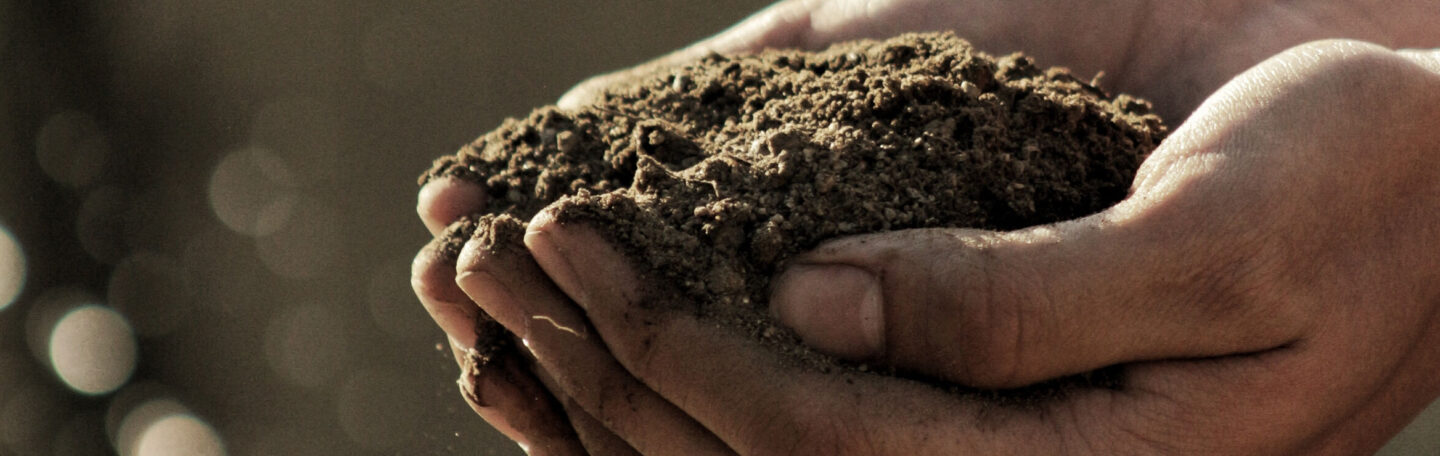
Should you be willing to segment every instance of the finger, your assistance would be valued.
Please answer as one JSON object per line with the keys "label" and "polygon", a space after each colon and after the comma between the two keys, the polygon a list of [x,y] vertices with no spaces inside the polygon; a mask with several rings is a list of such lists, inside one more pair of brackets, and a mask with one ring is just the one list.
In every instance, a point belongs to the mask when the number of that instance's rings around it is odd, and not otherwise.
{"label": "finger", "polygon": [[1109,210],[1080,220],[1003,233],[972,230],[932,229],[873,234],[832,241],[795,259],[777,279],[772,293],[772,312],[811,346],[844,358],[877,362],[924,375],[981,387],[1013,387],[1124,362],[1233,354],[1265,350],[1295,339],[1304,331],[1307,309],[1273,304],[1283,296],[1257,296],[1258,291],[1279,288],[1263,282],[1277,255],[1273,245],[1259,240],[1261,229],[1237,222],[1263,220],[1284,212],[1257,213],[1254,200],[1241,199],[1243,181],[1220,184],[1209,178],[1234,165],[1222,153],[1184,153],[1219,149],[1211,135],[1222,125],[1236,123],[1225,103],[1212,103],[1165,141],[1143,164],[1136,180],[1134,195]]}
{"label": "finger", "polygon": [[514,218],[502,217],[501,222],[480,228],[481,236],[466,245],[460,259],[456,281],[471,298],[524,341],[537,360],[554,379],[561,391],[642,454],[729,454],[729,450],[707,430],[628,374],[615,360],[569,301],[550,281],[520,244],[506,244],[506,240],[517,240],[524,229]]}
{"label": "finger", "polygon": [[[975,396],[958,395],[929,383],[838,369],[830,373],[813,364],[780,355],[740,332],[679,309],[639,291],[645,280],[596,233],[579,225],[560,225],[543,215],[533,220],[525,241],[539,262],[565,293],[583,304],[587,315],[618,361],[633,375],[690,415],[742,454],[1051,454],[1059,450],[1061,441],[1081,438],[1077,420],[1100,421],[1103,417],[1071,413],[1073,406],[1045,403],[1034,408],[1002,406]],[[1104,403],[1109,391],[1075,389],[1071,398]],[[1103,454],[1105,446],[1132,444],[1128,436],[1118,435],[1096,447]]]}
{"label": "finger", "polygon": [[614,455],[619,456],[640,454],[624,440],[587,412],[577,403],[567,398],[564,408],[569,418],[570,422],[588,453],[594,455]]}
{"label": "finger", "polygon": [[[585,454],[563,411],[551,396],[525,368],[518,350],[507,345],[510,335],[486,316],[482,315],[454,281],[455,262],[460,246],[474,230],[473,220],[459,220],[446,229],[418,254],[412,268],[412,286],[425,308],[446,333],[451,350],[462,372],[459,382],[463,397],[479,415],[508,437],[529,448],[532,454]],[[484,354],[477,352],[476,345],[480,339]]]}
{"label": "finger", "polygon": [[480,416],[503,434],[515,441],[531,455],[584,455],[588,453],[560,405],[530,371],[518,351],[510,350],[498,353],[491,357],[483,357],[470,350],[461,351],[462,371],[458,384],[465,399]]}
{"label": "finger", "polygon": [[624,440],[587,412],[577,403],[572,400],[565,406],[571,424],[575,429],[588,453],[594,455],[613,455],[620,456],[641,454],[632,447]]}
{"label": "finger", "polygon": [[[1141,166],[1132,196],[1109,210],[1085,219],[1005,233],[932,229],[870,235],[835,241],[794,260],[794,267],[779,277],[771,302],[779,317],[815,346],[848,358],[875,360],[928,375],[977,386],[1008,387],[1133,361],[1222,356],[1273,349],[1312,334],[1317,320],[1334,301],[1323,299],[1322,284],[1311,283],[1340,245],[1353,245],[1371,227],[1345,222],[1358,217],[1336,209],[1372,211],[1361,220],[1403,220],[1417,199],[1397,197],[1368,182],[1405,181],[1391,166],[1357,166],[1355,153],[1335,144],[1363,137],[1399,158],[1422,150],[1392,138],[1416,138],[1409,124],[1371,125],[1333,116],[1333,112],[1385,114],[1415,106],[1420,93],[1400,103],[1342,94],[1338,89],[1374,79],[1374,71],[1395,69],[1382,83],[1400,90],[1422,75],[1386,51],[1361,43],[1325,42],[1291,51],[1241,76],[1208,101]],[[1406,252],[1392,252],[1390,265],[1420,261]],[[1395,239],[1393,233],[1372,233],[1376,238]]]}
{"label": "finger", "polygon": [[1440,74],[1440,49],[1403,49],[1397,51],[1397,53],[1414,62],[1418,65],[1434,73]]}
{"label": "finger", "polygon": [[427,182],[420,190],[417,203],[417,212],[423,222],[432,235],[438,235],[449,225],[465,215],[478,213],[483,210],[488,198],[480,185],[468,180],[451,176],[446,176]]}
{"label": "finger", "polygon": [[1258,294],[1265,265],[1245,237],[1196,236],[1196,231],[1164,217],[1133,215],[1131,205],[1122,206],[1082,220],[1007,233],[943,229],[915,230],[860,236],[831,242],[799,258],[778,278],[772,297],[772,310],[810,345],[849,359],[880,362],[915,372],[978,387],[1014,387],[1130,361],[1213,356],[1258,351],[1282,345],[1300,336],[1307,321],[1302,308],[1272,305],[1279,297]]}
{"label": "finger", "polygon": [[479,310],[455,283],[455,262],[465,241],[469,238],[474,229],[473,220],[459,220],[452,224],[421,249],[412,263],[411,282],[412,288],[427,312],[452,341],[456,342],[462,350],[473,348],[477,339],[476,326]]}
{"label": "finger", "polygon": [[571,426],[575,431],[588,453],[594,455],[638,455],[639,453],[620,437],[587,412],[569,396],[562,393],[553,393],[564,390],[544,368],[535,364],[534,368],[536,376],[547,389],[557,396],[558,401],[568,418]]}
{"label": "finger", "polygon": [[[1324,309],[1302,340],[1250,356],[1143,364],[1131,368],[1134,389],[1136,399],[1162,415],[1191,418],[1174,423],[1171,434],[1226,435],[1225,443],[1250,445],[1249,450],[1216,450],[1208,453],[1333,454],[1371,454],[1439,392],[1431,367],[1440,359],[1440,329],[1430,263],[1436,240],[1433,231],[1416,236],[1396,227],[1429,226],[1409,214],[1434,212],[1433,190],[1412,190],[1411,182],[1433,182],[1434,129],[1398,119],[1433,118],[1437,107],[1435,68],[1409,52],[1394,53],[1362,42],[1329,41],[1308,44],[1287,52],[1247,72],[1205,103],[1197,117],[1209,111],[1249,114],[1243,120],[1247,128],[1227,127],[1222,121],[1209,124],[1232,133],[1208,144],[1196,140],[1202,150],[1241,145],[1232,155],[1244,155],[1243,146],[1266,146],[1248,157],[1281,158],[1280,163],[1246,164],[1245,168],[1272,171],[1261,182],[1276,183],[1260,192],[1241,186],[1242,192],[1278,201],[1267,214],[1235,214],[1247,219],[1285,221],[1288,236],[1273,239],[1286,244],[1287,263],[1315,269],[1279,303],[1308,300]],[[1360,157],[1377,162],[1359,168],[1352,163]],[[1376,94],[1409,93],[1398,100]],[[1283,198],[1287,191],[1302,198]]]}

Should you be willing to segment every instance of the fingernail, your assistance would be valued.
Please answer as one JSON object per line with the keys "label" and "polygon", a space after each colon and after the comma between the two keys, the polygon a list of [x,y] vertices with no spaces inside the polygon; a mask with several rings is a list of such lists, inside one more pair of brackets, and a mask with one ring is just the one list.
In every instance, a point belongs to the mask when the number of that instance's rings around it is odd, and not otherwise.
{"label": "fingernail", "polygon": [[[476,305],[487,314],[518,336],[524,337],[525,322],[528,318],[524,310],[517,305],[508,288],[499,280],[482,267],[469,267],[461,270],[455,277],[456,283]],[[461,264],[472,264],[478,260],[466,257],[481,250],[468,245],[462,253]]]}
{"label": "fingernail", "polygon": [[589,300],[583,283],[579,281],[579,277],[574,266],[566,252],[562,251],[551,239],[550,234],[542,229],[554,223],[554,217],[547,209],[534,216],[528,225],[524,241],[525,245],[530,249],[535,259],[554,283],[568,294],[576,304],[582,308],[586,308]]}
{"label": "fingernail", "polygon": [[796,331],[805,343],[818,350],[843,358],[855,360],[868,360],[883,353],[884,330],[882,292],[878,278],[867,270],[847,265],[819,265],[797,264],[790,267],[781,275],[772,294],[772,311],[781,323]]}
{"label": "fingernail", "polygon": [[452,177],[444,177],[427,182],[418,193],[416,210],[422,221],[433,235],[443,231],[446,226],[461,216],[481,211],[489,198],[480,185],[463,179]]}
{"label": "fingernail", "polygon": [[[474,350],[474,339],[471,339],[469,343],[448,334],[446,336],[450,345],[455,349],[467,353]],[[437,348],[440,348],[437,344]]]}

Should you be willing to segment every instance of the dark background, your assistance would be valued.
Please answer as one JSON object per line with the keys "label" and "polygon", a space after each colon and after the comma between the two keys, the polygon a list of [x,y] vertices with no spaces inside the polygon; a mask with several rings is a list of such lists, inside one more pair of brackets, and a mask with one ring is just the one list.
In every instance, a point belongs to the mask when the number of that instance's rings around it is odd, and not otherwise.
{"label": "dark background", "polygon": [[[103,2],[0,0],[0,455],[135,455],[519,454],[464,406],[452,382],[458,373],[436,328],[408,290],[409,259],[429,238],[414,214],[415,177],[430,162],[500,123],[551,101],[586,76],[643,61],[720,30],[763,6],[766,1],[599,1],[547,2],[482,0],[168,0]],[[1432,424],[1421,421],[1387,449],[1388,454],[1440,454]]]}

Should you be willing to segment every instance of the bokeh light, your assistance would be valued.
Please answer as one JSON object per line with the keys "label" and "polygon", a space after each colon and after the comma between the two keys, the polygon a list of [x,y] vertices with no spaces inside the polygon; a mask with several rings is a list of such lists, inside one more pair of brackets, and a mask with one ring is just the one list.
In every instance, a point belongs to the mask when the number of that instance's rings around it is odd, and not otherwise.
{"label": "bokeh light", "polygon": [[4,225],[0,225],[0,311],[2,311],[14,302],[23,290],[27,272],[27,265],[25,256],[18,242]]}
{"label": "bokeh light", "polygon": [[234,151],[226,155],[213,170],[208,188],[209,201],[214,212],[221,222],[236,232],[252,236],[261,236],[271,234],[283,227],[293,212],[295,180],[288,163],[267,149],[259,148],[247,148]]}
{"label": "bokeh light", "polygon": [[96,395],[111,392],[124,384],[136,367],[137,355],[137,343],[130,327],[123,316],[109,308],[97,305],[86,305],[75,309],[59,320],[50,338],[49,351],[52,366],[61,379],[74,390],[85,394]]}
{"label": "bokeh light", "polygon": [[340,219],[336,209],[330,205],[312,198],[302,198],[295,205],[293,214],[283,226],[269,234],[255,239],[259,257],[271,271],[281,276],[291,278],[310,278],[319,275],[336,260],[336,256],[342,249],[342,237]]}
{"label": "bokeh light", "polygon": [[100,174],[109,151],[109,144],[104,132],[91,115],[75,111],[67,111],[50,117],[39,132],[36,141],[36,158],[42,170],[55,181],[77,187],[89,184]]}
{"label": "bokeh light", "polygon": [[[114,428],[112,439],[116,450],[122,456],[137,456],[137,450],[142,439],[153,425],[170,416],[189,416],[189,409],[176,400],[156,393],[155,388],[151,386],[136,392],[133,397],[118,397],[107,414],[107,421],[119,413],[124,413],[118,424]],[[137,404],[132,402],[143,397],[148,399]]]}
{"label": "bokeh light", "polygon": [[212,427],[195,417],[187,414],[171,414],[152,423],[140,434],[133,455],[138,456],[225,456],[226,452],[220,437]]}
{"label": "bokeh light", "polygon": [[140,380],[130,382],[108,398],[104,418],[104,431],[114,448],[121,448],[120,442],[121,436],[128,436],[130,444],[134,442],[134,437],[138,436],[139,428],[128,428],[129,434],[125,434],[126,419],[131,417],[141,407],[159,401],[173,403],[172,411],[187,411],[184,407],[173,399],[169,388],[153,381]]}
{"label": "bokeh light", "polygon": [[317,303],[285,307],[267,326],[265,332],[265,353],[270,366],[282,377],[294,384],[305,387],[321,387],[342,371],[348,361],[347,352],[348,344],[346,326],[340,318],[342,309],[329,309]]}
{"label": "bokeh light", "polygon": [[[539,9],[517,3],[464,0],[351,2],[320,0],[90,2],[79,8],[56,8],[44,2],[0,1],[0,152],[8,158],[0,168],[0,219],[24,252],[24,287],[0,306],[0,396],[0,437],[0,455],[139,454],[192,442],[191,454],[216,448],[235,455],[430,454],[517,454],[517,450],[476,417],[454,390],[455,366],[448,353],[430,349],[444,338],[408,289],[409,259],[428,237],[414,216],[414,178],[428,163],[512,116],[549,102],[584,76],[665,51],[733,21],[767,0],[748,0],[748,5],[672,1],[661,7],[645,0]],[[67,385],[61,373],[75,362],[57,347],[66,339],[61,322],[93,307],[111,309],[128,323],[139,350],[128,378],[85,387],[98,390],[123,382],[113,393],[87,393]],[[95,413],[103,411],[107,444],[94,444]],[[673,29],[663,34],[616,23],[657,23]],[[0,262],[0,285],[16,279],[11,264]]]}
{"label": "bokeh light", "polygon": [[[168,450],[248,456],[370,454],[519,455],[519,450],[476,416],[457,394],[450,352],[430,349],[445,339],[408,288],[410,258],[429,237],[414,217],[415,176],[430,163],[502,122],[551,101],[587,76],[644,61],[721,29],[773,0],[568,2],[561,8],[538,8],[527,2],[440,0],[434,2],[313,0],[84,2],[79,6],[0,0],[0,205],[1,243],[18,241],[19,256],[0,254],[0,302],[0,455],[151,454]],[[49,345],[61,318],[89,305],[107,306],[125,317],[140,342],[139,366],[117,391],[99,396],[69,390],[55,373]],[[105,444],[84,430],[104,410]],[[23,262],[23,280],[10,273],[16,257]],[[1437,434],[1432,420],[1420,434]]]}
{"label": "bokeh light", "polygon": [[35,360],[48,367],[52,365],[50,354],[50,340],[53,332],[60,319],[76,308],[101,302],[96,296],[75,284],[48,288],[30,301],[24,328],[26,344]]}

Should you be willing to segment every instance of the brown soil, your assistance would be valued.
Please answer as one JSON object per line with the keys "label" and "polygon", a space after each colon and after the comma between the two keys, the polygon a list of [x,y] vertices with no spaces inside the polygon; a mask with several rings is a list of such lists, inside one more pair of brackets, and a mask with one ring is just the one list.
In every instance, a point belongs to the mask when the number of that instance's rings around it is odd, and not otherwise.
{"label": "brown soil", "polygon": [[911,34],[880,42],[868,41],[840,44],[820,52],[771,51],[752,56],[711,56],[666,76],[611,91],[599,105],[573,113],[546,106],[523,119],[512,119],[451,156],[440,158],[421,180],[454,175],[484,184],[490,194],[489,212],[526,220],[548,204],[559,202],[559,221],[589,223],[628,253],[636,266],[676,302],[694,303],[697,313],[725,320],[789,352],[830,365],[828,360],[810,355],[764,316],[769,282],[788,258],[838,236],[922,227],[960,227],[1005,230],[1075,218],[1101,210],[1123,198],[1142,158],[1163,139],[1165,128],[1146,102],[1125,95],[1111,96],[1060,69],[1042,69],[1020,54],[991,58],[949,34]]}

